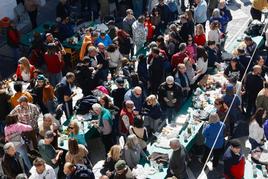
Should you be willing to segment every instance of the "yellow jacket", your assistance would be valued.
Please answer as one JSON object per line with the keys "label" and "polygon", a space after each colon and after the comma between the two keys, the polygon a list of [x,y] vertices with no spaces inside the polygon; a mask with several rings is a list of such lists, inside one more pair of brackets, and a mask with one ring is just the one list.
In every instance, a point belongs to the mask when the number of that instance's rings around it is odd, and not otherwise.
{"label": "yellow jacket", "polygon": [[266,0],[253,0],[252,2],[252,6],[253,8],[258,10],[261,11],[268,8],[268,1]]}

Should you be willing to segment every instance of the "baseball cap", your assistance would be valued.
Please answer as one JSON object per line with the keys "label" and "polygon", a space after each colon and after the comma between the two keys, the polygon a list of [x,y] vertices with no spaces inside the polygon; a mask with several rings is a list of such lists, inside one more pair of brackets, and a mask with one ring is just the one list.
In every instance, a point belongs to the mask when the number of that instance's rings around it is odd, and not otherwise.
{"label": "baseball cap", "polygon": [[115,167],[117,170],[122,170],[126,168],[126,162],[123,160],[118,160],[120,161],[116,162]]}

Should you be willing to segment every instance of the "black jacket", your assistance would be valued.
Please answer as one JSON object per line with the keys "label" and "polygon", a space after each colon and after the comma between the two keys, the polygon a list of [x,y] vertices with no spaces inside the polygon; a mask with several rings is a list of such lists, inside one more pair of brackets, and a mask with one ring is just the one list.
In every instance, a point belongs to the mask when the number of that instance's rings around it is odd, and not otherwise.
{"label": "black jacket", "polygon": [[69,176],[66,177],[66,179],[95,179],[94,173],[84,165],[80,164],[76,164],[75,166],[76,168],[74,172],[74,173]]}
{"label": "black jacket", "polygon": [[175,106],[177,108],[179,108],[182,102],[183,98],[182,88],[177,84],[175,82],[172,88],[168,88],[167,84],[165,83],[167,82],[165,82],[161,84],[159,88],[159,94],[158,92],[159,101],[160,105],[161,103],[161,107],[168,107],[166,102],[164,101],[164,97],[167,97],[168,93],[168,91],[174,92],[173,93],[174,100],[175,99],[177,99],[177,103],[176,101]]}

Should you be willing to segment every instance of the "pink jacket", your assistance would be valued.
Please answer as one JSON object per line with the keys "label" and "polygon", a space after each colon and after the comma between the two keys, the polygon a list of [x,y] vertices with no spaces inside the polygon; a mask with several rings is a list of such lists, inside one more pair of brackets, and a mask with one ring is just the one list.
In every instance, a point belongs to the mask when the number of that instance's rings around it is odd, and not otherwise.
{"label": "pink jacket", "polygon": [[12,124],[8,126],[7,125],[4,129],[5,135],[5,140],[8,142],[19,142],[20,144],[21,140],[21,133],[24,132],[30,131],[33,130],[32,126],[24,124],[17,122],[19,123]]}

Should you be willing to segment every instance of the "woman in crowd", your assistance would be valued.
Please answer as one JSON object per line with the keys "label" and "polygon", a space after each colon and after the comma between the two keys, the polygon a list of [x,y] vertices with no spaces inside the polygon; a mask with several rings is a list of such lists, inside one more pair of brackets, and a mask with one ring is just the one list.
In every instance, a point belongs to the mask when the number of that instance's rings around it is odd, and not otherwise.
{"label": "woman in crowd", "polygon": [[146,27],[148,31],[147,36],[147,42],[151,42],[153,39],[154,35],[154,31],[155,27],[152,23],[151,18],[149,13],[147,13],[145,17],[144,26]]}
{"label": "woman in crowd", "polygon": [[64,63],[62,59],[62,56],[60,51],[57,51],[58,49],[54,43],[49,43],[47,46],[47,50],[45,54],[44,53],[44,58],[47,68],[48,80],[49,78],[50,83],[54,86],[55,86],[61,81],[62,77],[62,71]]}
{"label": "woman in crowd", "polygon": [[118,45],[119,51],[122,55],[123,56],[127,58],[129,58],[129,55],[131,51],[133,44],[132,45],[132,40],[129,34],[124,31],[121,29],[120,28],[117,32],[117,37],[113,40],[118,42]]}
{"label": "woman in crowd", "polygon": [[70,138],[68,141],[68,152],[66,153],[65,160],[66,162],[70,162],[74,164],[82,164],[86,165],[88,161],[87,157],[88,153],[88,151],[84,145],[78,144],[77,140],[73,138]]}
{"label": "woman in crowd", "polygon": [[229,20],[226,15],[223,15],[222,17],[220,10],[221,9],[215,8],[213,11],[212,15],[209,20],[210,24],[216,21],[219,22],[220,32],[225,33],[225,28],[224,28],[226,24],[227,24]]}
{"label": "woman in crowd", "polygon": [[160,105],[158,101],[156,96],[154,95],[149,95],[146,99],[146,103],[144,107],[145,115],[145,121],[147,124],[150,135],[152,134],[150,133],[158,132],[160,129],[160,125],[159,127],[161,120],[162,114],[162,110]]}
{"label": "woman in crowd", "polygon": [[73,138],[77,140],[78,144],[81,144],[86,145],[85,137],[83,133],[82,134],[79,128],[79,125],[77,121],[71,121],[68,126],[68,134],[69,138]]}
{"label": "woman in crowd", "polygon": [[187,26],[189,30],[189,34],[192,36],[194,36],[194,32],[195,28],[193,17],[192,12],[191,10],[186,10],[185,12],[185,16],[187,20]]}
{"label": "woman in crowd", "polygon": [[109,64],[109,68],[112,75],[115,75],[117,72],[121,64],[121,60],[123,57],[118,48],[116,44],[112,44],[107,47],[107,51]]}
{"label": "woman in crowd", "polygon": [[134,105],[133,101],[129,100],[128,100],[123,103],[123,107],[120,113],[119,130],[121,135],[124,135],[122,136],[127,137],[130,125],[133,125],[134,123],[134,115],[135,117],[134,110]]}
{"label": "woman in crowd", "polygon": [[94,44],[93,39],[91,33],[92,33],[92,29],[91,28],[87,28],[89,29],[86,29],[84,38],[82,44],[80,51],[80,52],[79,56],[81,61],[82,61],[86,53],[87,49],[87,48],[89,45],[93,45]]}
{"label": "woman in crowd", "polygon": [[35,67],[34,66],[30,64],[29,60],[25,57],[21,57],[19,60],[19,64],[18,64],[16,72],[16,76],[17,80],[21,81],[30,82],[30,81],[33,77],[33,73],[35,69]]}
{"label": "woman in crowd", "polygon": [[160,26],[161,18],[158,8],[153,8],[152,10],[152,14],[151,21],[152,23],[155,27],[155,36],[157,36],[161,34],[159,24]]}
{"label": "woman in crowd", "polygon": [[222,98],[216,98],[214,102],[214,106],[216,109],[216,111],[221,121],[223,121],[225,117],[228,110],[228,106],[225,104]]}
{"label": "woman in crowd", "polygon": [[193,41],[193,37],[190,35],[188,35],[187,45],[186,48],[187,53],[188,51],[189,57],[192,61],[193,59],[193,62],[196,62],[197,58],[197,46]]}
{"label": "woman in crowd", "polygon": [[264,143],[264,131],[263,126],[264,118],[266,114],[266,111],[262,108],[258,108],[255,113],[252,117],[249,124],[249,141],[251,144],[251,150],[253,150],[258,147],[262,146]]}
{"label": "woman in crowd", "polygon": [[184,59],[184,63],[186,68],[186,73],[188,77],[188,78],[190,81],[190,85],[193,85],[199,77],[200,76],[202,71],[199,71],[195,70],[195,64],[193,63],[193,59],[192,61],[189,57],[187,57]]}
{"label": "woman in crowd", "polygon": [[147,143],[146,142],[148,139],[148,135],[147,130],[143,125],[143,120],[140,116],[136,116],[134,119],[134,125],[129,127],[129,132],[130,136],[132,134],[136,135],[137,139],[138,137],[139,143],[139,144],[144,151],[146,151],[147,147]]}
{"label": "woman in crowd", "polygon": [[116,145],[112,146],[108,154],[107,153],[107,157],[104,163],[103,167],[100,172],[101,172],[101,174],[106,176],[110,178],[113,178],[115,170],[115,167],[114,167],[117,161],[119,161],[121,158],[121,152],[122,150],[120,145]]}
{"label": "woman in crowd", "polygon": [[[33,131],[33,128],[29,125],[23,124],[19,122],[18,121],[18,116],[16,115],[8,115],[6,118],[6,126],[4,130],[5,132],[5,140],[8,142],[12,142],[14,145],[16,149],[21,155],[24,161],[27,168],[31,168],[32,165],[28,156],[28,152],[27,151],[26,146],[23,141],[22,135],[24,132],[28,132]],[[37,144],[36,139],[33,139]],[[35,137],[34,134],[33,136]]]}
{"label": "woman in crowd", "polygon": [[[223,122],[221,122],[219,117],[217,113],[214,113],[210,114],[208,122],[205,126],[203,130],[203,135],[205,139],[205,151],[202,159],[202,163],[205,163],[209,154],[210,150],[211,150],[213,145],[216,139],[216,143],[212,151],[213,161],[212,160],[213,166],[213,168],[216,168],[218,165],[220,157],[223,151],[224,143],[224,132],[225,126]],[[220,133],[219,135],[218,137],[218,133]]]}
{"label": "woman in crowd", "polygon": [[208,56],[206,51],[204,47],[197,47],[197,58],[196,67],[197,69],[201,75],[201,77],[205,74],[207,73],[208,63]]}
{"label": "woman in crowd", "polygon": [[139,141],[136,135],[132,134],[127,137],[126,143],[124,148],[123,157],[125,160],[130,169],[132,169],[136,167],[140,160],[142,156],[146,158],[148,157],[146,155],[139,144]]}
{"label": "woman in crowd", "polygon": [[220,45],[221,34],[219,28],[220,24],[218,23],[220,22],[214,21],[210,24],[210,30],[208,31],[208,35],[207,40],[209,41],[213,41],[218,45]]}
{"label": "woman in crowd", "polygon": [[198,46],[204,46],[206,42],[206,36],[203,25],[201,24],[197,24],[196,27],[196,33],[194,37],[194,41],[197,45]]}
{"label": "woman in crowd", "polygon": [[242,78],[244,73],[244,69],[240,63],[239,62],[237,58],[232,58],[229,64],[225,70],[224,69],[224,74],[225,78],[230,79],[235,79],[240,81]]}

